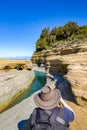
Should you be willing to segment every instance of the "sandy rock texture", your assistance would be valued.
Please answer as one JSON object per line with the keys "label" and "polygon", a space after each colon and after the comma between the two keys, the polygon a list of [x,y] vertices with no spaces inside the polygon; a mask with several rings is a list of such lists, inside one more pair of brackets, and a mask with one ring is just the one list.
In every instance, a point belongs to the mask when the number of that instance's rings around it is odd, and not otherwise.
{"label": "sandy rock texture", "polygon": [[[24,100],[23,101],[12,108],[0,114],[0,129],[3,130],[21,130],[23,127],[26,122],[27,124],[27,126],[29,130],[29,118],[33,110],[36,106],[33,101],[33,97],[35,93],[33,95],[28,98]],[[87,128],[87,108],[79,106],[72,102],[73,101],[72,99],[72,95],[68,85],[66,81],[67,80],[61,79],[61,76],[53,75],[54,77],[57,81],[56,87],[59,89],[60,89],[63,99],[64,98],[68,105],[72,106],[71,107],[74,111],[76,115],[75,120],[71,123],[70,124],[69,130],[86,130]]]}
{"label": "sandy rock texture", "polygon": [[79,63],[72,65],[70,65],[67,67],[68,71],[67,75],[65,76],[69,81],[72,88],[73,93],[75,96],[75,98],[77,102],[79,105],[87,107],[87,65],[82,63],[83,64],[77,64]]}
{"label": "sandy rock texture", "polygon": [[30,83],[32,83],[32,82],[34,78],[34,73],[33,71],[29,71],[25,70],[26,71],[14,72],[9,72],[2,74],[0,74],[0,111],[2,111],[5,107],[9,105],[11,101],[15,99],[17,95],[19,95],[28,88]]}
{"label": "sandy rock texture", "polygon": [[33,101],[33,96],[31,96],[31,97],[26,99],[17,105],[1,114],[0,115],[0,129],[3,130],[19,130],[21,126],[20,125],[22,121],[24,121],[30,117],[30,115],[35,107],[36,107]]}
{"label": "sandy rock texture", "polygon": [[[81,43],[80,42],[76,43],[67,44],[67,42],[64,43],[59,45],[57,44],[53,45],[53,47],[49,49],[42,51],[43,52],[34,53],[33,57],[32,57],[34,62],[40,62],[40,58],[41,59],[41,63],[45,63],[46,64],[46,68],[47,72],[63,73],[66,76],[64,76],[68,81],[70,85],[72,93],[74,96],[75,100],[78,105],[75,104],[70,101],[68,101],[67,103],[72,107],[76,114],[76,119],[70,125],[70,126],[69,130],[86,130],[87,128],[87,41],[85,41]],[[71,101],[71,93],[67,91],[69,90],[66,87],[63,88],[66,88],[63,92],[63,95],[70,97],[70,99]],[[66,91],[67,95],[65,93]],[[65,86],[65,83],[64,84]],[[61,85],[62,87],[62,84]],[[61,90],[61,87],[60,88]]]}
{"label": "sandy rock texture", "polygon": [[29,60],[12,60],[4,59],[0,59],[0,73],[2,73],[10,71],[16,71],[18,66],[19,67],[20,67],[21,70],[25,70],[23,69],[27,70],[31,70],[32,68],[32,62]]}
{"label": "sandy rock texture", "polygon": [[[17,105],[12,108],[1,114],[0,115],[0,129],[3,130],[18,130],[22,129],[23,125],[27,122],[33,110],[36,106],[33,101],[33,96],[35,95],[32,95],[32,96],[26,99]],[[76,114],[75,120],[71,123],[70,124],[69,130],[86,130],[87,128],[87,110],[85,108],[78,106],[75,104],[71,102],[65,101],[69,104],[67,105],[70,105],[75,112]],[[29,129],[29,124],[28,127]]]}
{"label": "sandy rock texture", "polygon": [[[30,83],[32,83],[33,80],[35,76],[33,71],[32,68],[32,63],[31,61],[19,60],[12,60],[0,59],[0,112],[6,108],[15,98],[21,94],[28,88]],[[20,67],[21,69],[18,68],[18,69],[15,67]]]}
{"label": "sandy rock texture", "polygon": [[52,47],[49,49],[45,50],[41,52],[35,53],[32,58],[33,58],[34,62],[36,61],[40,61],[40,59],[44,59],[41,62],[43,61],[46,65],[46,68],[47,72],[63,73],[69,82],[71,86],[72,91],[75,97],[77,103],[82,106],[87,106],[87,42],[84,41],[83,43],[77,43],[67,44],[67,42],[62,44],[56,44]]}

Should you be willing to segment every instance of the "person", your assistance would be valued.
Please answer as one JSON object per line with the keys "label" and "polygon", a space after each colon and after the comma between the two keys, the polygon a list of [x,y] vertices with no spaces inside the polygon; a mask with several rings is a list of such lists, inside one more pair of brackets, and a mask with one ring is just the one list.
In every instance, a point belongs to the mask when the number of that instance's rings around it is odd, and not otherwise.
{"label": "person", "polygon": [[63,99],[59,90],[57,89],[53,89],[53,90],[48,86],[44,86],[39,93],[35,94],[34,97],[34,101],[37,107],[34,109],[32,113],[30,118],[31,122],[31,130],[54,130],[52,129],[57,130],[68,130],[69,124],[70,122],[74,120],[75,116],[75,113],[74,112]]}

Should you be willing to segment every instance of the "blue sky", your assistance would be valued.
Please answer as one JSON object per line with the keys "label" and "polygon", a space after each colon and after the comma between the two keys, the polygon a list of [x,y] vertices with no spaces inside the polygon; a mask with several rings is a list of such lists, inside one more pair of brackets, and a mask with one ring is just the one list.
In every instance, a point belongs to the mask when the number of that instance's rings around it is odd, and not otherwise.
{"label": "blue sky", "polygon": [[74,21],[78,23],[78,25],[87,25],[87,1],[85,0],[0,0],[0,57],[4,57],[27,56],[31,56],[35,50],[35,44],[40,35],[41,32],[44,27],[50,27],[51,30],[53,27],[63,25],[69,21]]}

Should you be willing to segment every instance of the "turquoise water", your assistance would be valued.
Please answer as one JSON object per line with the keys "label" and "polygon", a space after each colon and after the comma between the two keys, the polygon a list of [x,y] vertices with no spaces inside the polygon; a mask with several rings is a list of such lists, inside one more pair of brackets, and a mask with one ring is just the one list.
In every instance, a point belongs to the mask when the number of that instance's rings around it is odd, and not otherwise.
{"label": "turquoise water", "polygon": [[33,94],[35,92],[42,88],[42,86],[44,86],[46,82],[46,77],[45,73],[40,72],[36,71],[35,72],[35,78],[28,90],[21,95],[18,99],[9,105],[9,109],[10,108],[19,103],[23,100],[27,98]]}

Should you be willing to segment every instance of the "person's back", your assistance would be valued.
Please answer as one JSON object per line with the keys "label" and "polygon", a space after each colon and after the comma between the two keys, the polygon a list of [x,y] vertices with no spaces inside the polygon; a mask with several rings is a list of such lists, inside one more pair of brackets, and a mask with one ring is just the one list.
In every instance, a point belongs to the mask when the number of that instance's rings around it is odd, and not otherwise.
{"label": "person's back", "polygon": [[[74,113],[70,107],[65,103],[61,96],[61,94],[59,90],[57,89],[51,90],[50,87],[47,86],[42,88],[40,93],[36,94],[34,97],[34,101],[37,106],[38,107],[34,109],[31,115],[30,120],[31,130],[68,130],[69,122],[73,121],[74,119]],[[57,107],[58,104],[62,104],[62,106]],[[26,130],[28,129],[24,129],[22,130]]]}

